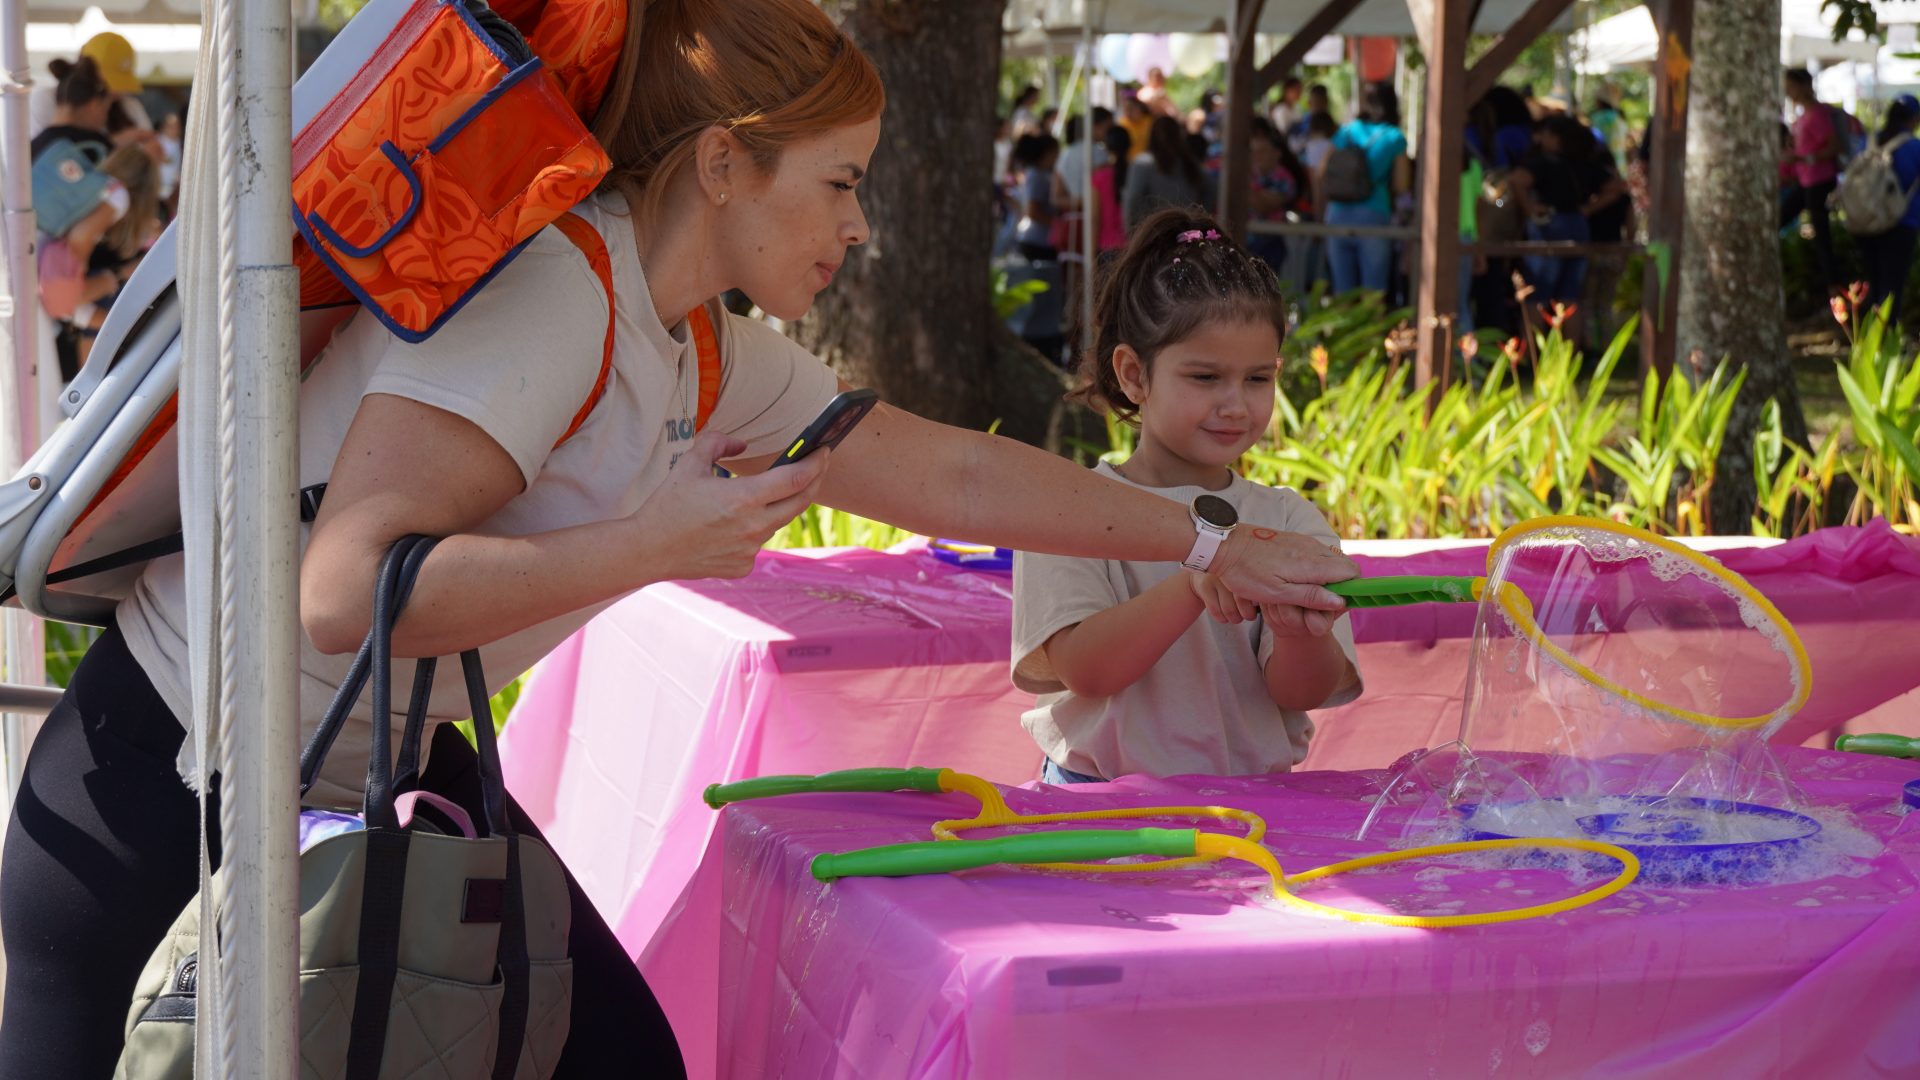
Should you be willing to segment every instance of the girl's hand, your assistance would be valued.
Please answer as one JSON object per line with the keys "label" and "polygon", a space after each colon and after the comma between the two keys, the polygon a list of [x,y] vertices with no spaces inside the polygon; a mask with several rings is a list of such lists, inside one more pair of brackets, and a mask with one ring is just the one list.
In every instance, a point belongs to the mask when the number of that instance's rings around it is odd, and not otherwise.
{"label": "girl's hand", "polygon": [[1345,610],[1345,601],[1318,585],[1355,578],[1360,573],[1353,561],[1335,548],[1304,534],[1245,526],[1233,530],[1209,569],[1234,595],[1261,604],[1280,604],[1338,613]]}
{"label": "girl's hand", "polygon": [[714,475],[714,463],[739,456],[747,447],[742,441],[710,432],[701,434],[673,466],[665,483],[628,519],[637,545],[649,553],[658,579],[738,578],[750,572],[765,541],[812,503],[833,451],[818,450],[794,465],[768,470],[757,475],[722,478]]}
{"label": "girl's hand", "polygon": [[1185,570],[1191,588],[1204,605],[1208,614],[1216,621],[1225,624],[1237,624],[1250,621],[1258,614],[1258,606],[1251,601],[1240,599],[1218,578],[1204,572]]}
{"label": "girl's hand", "polygon": [[1258,609],[1263,619],[1267,632],[1278,638],[1319,638],[1329,633],[1340,615],[1336,612],[1318,610],[1286,604],[1261,604]]}

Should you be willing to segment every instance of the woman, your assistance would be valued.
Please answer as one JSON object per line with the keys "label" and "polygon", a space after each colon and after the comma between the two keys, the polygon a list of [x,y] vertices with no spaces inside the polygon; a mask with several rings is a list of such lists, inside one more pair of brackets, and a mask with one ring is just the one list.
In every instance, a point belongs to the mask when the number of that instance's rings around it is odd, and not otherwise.
{"label": "woman", "polygon": [[[1327,158],[1323,160],[1313,179],[1316,190],[1324,187],[1329,166],[1339,151],[1352,150],[1363,156],[1371,188],[1365,199],[1343,200],[1329,196],[1325,218],[1329,225],[1384,226],[1391,223],[1395,198],[1411,190],[1411,164],[1406,155],[1407,139],[1399,129],[1400,117],[1396,92],[1385,82],[1369,83],[1363,92],[1357,118],[1339,129]],[[1327,243],[1333,290],[1337,294],[1360,288],[1386,293],[1390,283],[1393,243],[1389,236],[1331,236]]]}
{"label": "woman", "polygon": [[[595,127],[614,164],[604,190],[577,210],[607,241],[616,293],[613,378],[583,427],[555,448],[599,372],[609,312],[597,279],[578,249],[549,229],[428,341],[408,345],[363,312],[340,330],[301,390],[301,484],[328,483],[301,565],[302,727],[315,725],[370,623],[371,584],[383,552],[407,533],[447,537],[426,562],[392,641],[396,656],[440,656],[479,646],[496,681],[522,671],[609,603],[650,582],[746,574],[767,537],[814,500],[918,530],[1047,552],[1139,560],[1206,560],[1190,509],[1001,438],[948,428],[881,405],[840,448],[773,471],[764,468],[838,389],[828,368],[764,324],[719,313],[710,302],[734,287],[783,320],[799,318],[869,231],[855,192],[879,136],[884,94],[872,64],[809,0],[656,0],[631,16],[624,55]],[[188,703],[183,570],[178,556],[152,565],[88,655],[33,746],[0,868],[8,985],[0,1034],[0,1076],[106,1077],[111,1071],[134,980],[147,955],[197,887],[197,803],[174,772]],[[572,917],[573,1009],[560,1077],[671,1076],[682,1072],[671,1030],[624,949],[576,887]],[[1207,570],[1248,601],[1337,610],[1340,601],[1315,584],[1353,576],[1351,560],[1305,535],[1233,528]],[[684,314],[703,303],[713,311],[726,365],[707,431],[693,436],[698,387]],[[308,799],[334,807],[358,803],[370,722],[363,702]],[[471,780],[471,755],[457,738],[438,746],[426,772],[452,787]],[[428,709],[437,720],[466,715],[458,665],[444,665]]]}
{"label": "woman", "polygon": [[1890,106],[1874,145],[1891,148],[1889,152],[1895,177],[1902,190],[1910,193],[1907,211],[1891,229],[1877,235],[1856,237],[1867,271],[1869,308],[1875,308],[1890,299],[1889,325],[1898,326],[1902,304],[1902,295],[1911,267],[1920,230],[1920,140],[1915,137],[1916,126],[1920,124],[1920,100],[1909,94],[1902,94]]}
{"label": "woman", "polygon": [[56,58],[48,67],[56,80],[52,123],[32,138],[30,146],[32,156],[36,158],[53,142],[64,139],[86,148],[91,145],[102,159],[114,148],[107,130],[108,118],[114,99],[105,78],[92,58],[83,57],[75,63]]}
{"label": "woman", "polygon": [[[107,230],[129,217],[129,188],[110,184],[102,194],[102,201],[90,214],[70,224],[61,234],[43,234],[39,244],[42,303],[36,319],[40,355],[57,359],[59,377],[39,378],[39,430],[43,437],[65,418],[58,405],[61,394],[83,360],[89,319],[80,316],[82,307],[89,316],[95,303],[115,293],[129,268],[114,245],[98,245]],[[30,141],[31,159],[36,161],[51,148],[63,143],[74,145],[99,171],[114,153],[114,143],[106,128],[115,96],[95,59],[85,55],[77,61],[53,60],[49,70],[57,77],[52,122]],[[51,312],[43,298],[59,297]]]}
{"label": "woman", "polygon": [[[1592,238],[1591,215],[1614,205],[1625,192],[1624,182],[1596,160],[1596,141],[1587,127],[1571,117],[1556,114],[1543,121],[1536,134],[1536,148],[1512,174],[1513,184],[1528,220],[1529,241],[1588,243]],[[1544,307],[1555,303],[1578,304],[1582,298],[1587,269],[1586,257],[1532,256],[1523,261],[1527,276],[1535,291],[1530,299]]]}
{"label": "woman", "polygon": [[1169,117],[1159,116],[1153,120],[1148,139],[1148,152],[1137,157],[1128,170],[1122,197],[1124,219],[1129,232],[1155,211],[1168,207],[1209,207],[1215,202],[1213,181],[1203,170],[1178,122]]}

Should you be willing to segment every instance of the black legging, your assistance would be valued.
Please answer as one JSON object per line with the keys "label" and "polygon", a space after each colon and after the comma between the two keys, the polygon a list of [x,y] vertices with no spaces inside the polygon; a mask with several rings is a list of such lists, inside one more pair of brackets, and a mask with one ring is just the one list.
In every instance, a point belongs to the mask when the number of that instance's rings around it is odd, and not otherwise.
{"label": "black legging", "polygon": [[[34,743],[7,833],[0,873],[0,935],[6,951],[6,990],[0,1032],[0,1078],[109,1078],[117,1061],[136,979],[164,933],[198,889],[198,801],[180,781],[174,761],[185,735],[116,630],[109,630],[89,651]],[[683,1077],[679,1050],[662,1011],[629,956],[569,874],[573,902],[570,950],[575,966],[570,1035],[556,1077]],[[473,753],[450,726],[437,732],[423,785],[463,802],[478,786]],[[510,811],[522,832],[538,835],[516,803]]]}
{"label": "black legging", "polygon": [[1911,267],[1919,231],[1911,226],[1897,224],[1882,234],[1855,238],[1867,271],[1869,289],[1867,304],[1870,310],[1890,298],[1889,324],[1899,325],[1902,306],[1902,295]]}
{"label": "black legging", "polygon": [[1831,232],[1829,201],[1836,189],[1837,181],[1830,180],[1810,186],[1794,185],[1781,200],[1779,226],[1784,229],[1796,221],[1804,210],[1812,225],[1814,233],[1813,240],[1816,268],[1822,290],[1831,288],[1835,282],[1835,261]]}

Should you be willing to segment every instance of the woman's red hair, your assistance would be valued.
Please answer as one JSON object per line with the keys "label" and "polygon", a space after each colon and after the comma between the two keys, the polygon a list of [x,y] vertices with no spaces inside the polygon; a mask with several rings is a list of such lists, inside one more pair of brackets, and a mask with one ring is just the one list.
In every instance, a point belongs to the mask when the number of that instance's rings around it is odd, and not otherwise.
{"label": "woman's red hair", "polygon": [[595,123],[595,132],[613,162],[606,182],[627,191],[644,215],[651,215],[672,178],[692,159],[699,134],[719,125],[740,140],[759,167],[772,170],[782,149],[795,140],[878,117],[884,108],[884,88],[870,60],[815,4],[803,0],[634,0],[620,63]]}

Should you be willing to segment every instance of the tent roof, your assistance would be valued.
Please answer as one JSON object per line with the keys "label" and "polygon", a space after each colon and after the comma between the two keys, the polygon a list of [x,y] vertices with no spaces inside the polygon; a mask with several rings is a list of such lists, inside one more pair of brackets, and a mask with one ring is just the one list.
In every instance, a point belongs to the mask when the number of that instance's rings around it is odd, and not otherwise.
{"label": "tent roof", "polygon": [[201,15],[199,0],[26,0],[26,18],[28,23],[69,23],[81,21],[89,9],[97,9],[108,19],[116,23],[199,23]]}
{"label": "tent roof", "polygon": [[[1608,18],[1575,33],[1572,44],[1576,55],[1585,54],[1579,65],[1584,72],[1594,74],[1651,63],[1656,57],[1658,40],[1650,12],[1643,5]],[[1830,64],[1848,61],[1871,61],[1879,47],[1876,42],[1861,40],[1833,42],[1831,32],[1832,19],[1822,13],[1820,0],[1782,0],[1781,57],[1783,65]]]}
{"label": "tent roof", "polygon": [[[1010,34],[1041,30],[1055,37],[1077,37],[1085,19],[1100,33],[1225,33],[1231,20],[1232,0],[1011,0],[1004,25]],[[1415,31],[1405,0],[1365,0],[1337,29],[1337,34],[1410,37]],[[1301,27],[1324,6],[1326,0],[1267,0],[1258,30],[1268,34],[1289,35]],[[1474,31],[1480,33],[1504,32],[1530,5],[1529,0],[1484,0]],[[1557,26],[1563,29],[1569,24],[1565,16]]]}
{"label": "tent roof", "polygon": [[189,83],[194,75],[201,30],[197,22],[146,23],[111,21],[97,9],[91,9],[75,21],[35,22],[27,24],[25,37],[30,65],[37,74],[46,72],[48,63],[55,58],[75,58],[86,41],[98,33],[110,30],[125,37],[134,50],[136,61],[135,74],[145,83],[160,85]]}

